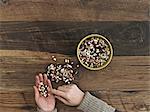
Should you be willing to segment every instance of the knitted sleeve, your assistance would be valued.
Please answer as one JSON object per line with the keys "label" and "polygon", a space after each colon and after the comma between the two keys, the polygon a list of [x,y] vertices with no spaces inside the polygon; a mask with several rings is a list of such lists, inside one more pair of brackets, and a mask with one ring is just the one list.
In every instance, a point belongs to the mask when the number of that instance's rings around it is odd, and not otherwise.
{"label": "knitted sleeve", "polygon": [[38,108],[37,107],[37,112],[57,112],[57,111],[56,107],[53,111],[44,111]]}
{"label": "knitted sleeve", "polygon": [[84,98],[81,103],[77,108],[78,109],[79,109],[85,112],[115,112],[115,108],[112,107],[105,102],[93,96],[88,92],[86,92]]}

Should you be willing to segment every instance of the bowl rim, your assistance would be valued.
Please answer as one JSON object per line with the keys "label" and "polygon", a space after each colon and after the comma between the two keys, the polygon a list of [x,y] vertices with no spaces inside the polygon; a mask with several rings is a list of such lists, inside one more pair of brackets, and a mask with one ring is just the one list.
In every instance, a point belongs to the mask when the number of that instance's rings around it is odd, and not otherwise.
{"label": "bowl rim", "polygon": [[[81,40],[80,41],[77,47],[77,57],[82,66],[83,66],[88,69],[91,70],[99,70],[105,68],[107,66],[109,66],[107,65],[111,62],[113,55],[113,49],[111,44],[109,40],[105,37],[99,34],[91,34],[86,36]],[[111,54],[110,52],[110,57],[106,64],[102,66],[97,68],[93,68],[89,67],[82,63],[81,59],[80,61],[79,52],[79,48],[83,41],[89,38],[93,37],[93,36],[101,38],[105,40],[105,42],[106,40],[109,45],[110,49]]]}

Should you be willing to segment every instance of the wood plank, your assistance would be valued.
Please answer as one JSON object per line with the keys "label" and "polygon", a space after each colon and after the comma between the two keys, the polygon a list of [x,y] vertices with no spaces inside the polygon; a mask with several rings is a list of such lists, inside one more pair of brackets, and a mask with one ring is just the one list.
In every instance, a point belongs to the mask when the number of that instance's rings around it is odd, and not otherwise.
{"label": "wood plank", "polygon": [[0,29],[0,49],[8,50],[12,49],[13,50],[26,50],[47,52],[63,54],[75,55],[76,53],[76,48],[80,40],[87,35],[93,33],[97,33],[102,35],[108,38],[112,44],[114,49],[114,55],[128,55],[126,56],[132,55],[130,56],[137,55],[150,55],[150,43],[149,45],[150,40],[149,29],[149,25],[150,23],[148,21],[138,22],[133,21],[131,22],[118,22],[120,21],[114,22],[54,22],[51,21],[47,22],[1,22]]}
{"label": "wood plank", "polygon": [[149,20],[149,0],[51,0],[47,1],[39,0],[2,0],[6,2],[0,2],[0,21],[104,21],[102,20],[109,21],[142,21]]}
{"label": "wood plank", "polygon": [[[97,91],[95,92],[91,91],[92,94],[104,101],[111,105],[122,112],[149,112],[150,110],[150,91],[136,91],[132,92],[122,91]],[[8,91],[1,91],[0,94],[0,110],[6,109],[5,110],[5,112],[14,112],[18,111],[25,112],[35,112],[36,108],[36,107],[32,90],[22,91],[12,91],[6,90]],[[63,104],[58,101],[56,106],[59,110],[59,112],[81,112],[74,107],[70,107]]]}
{"label": "wood plank", "polygon": [[[84,35],[92,31],[96,33],[101,32],[105,35],[109,37],[109,40],[114,44],[115,55],[110,65],[106,68],[102,70],[93,72],[81,67],[79,77],[77,77],[76,82],[81,89],[85,91],[90,91],[99,98],[100,98],[107,102],[119,110],[123,112],[149,112],[150,110],[149,98],[150,94],[149,78],[150,68],[149,43],[149,31],[148,22],[106,22],[108,23],[100,22],[92,22],[94,23],[86,22],[38,22],[1,22],[0,35],[0,93],[0,110],[4,110],[7,112],[35,112],[35,103],[33,97],[32,87],[34,83],[34,77],[37,72],[44,72],[47,65],[52,62],[51,59],[51,55],[56,55],[61,64],[64,58],[69,58],[73,60],[78,64],[75,54],[76,45]],[[74,108],[66,106],[58,102],[57,106],[60,112],[76,112],[78,111]],[[118,55],[129,55],[127,56],[116,56]],[[146,56],[139,56],[141,55],[148,55]],[[56,88],[55,84],[52,85]],[[130,34],[132,35],[125,35]]]}
{"label": "wood plank", "polygon": [[[150,56],[114,56],[112,61],[109,66],[102,70],[98,71],[89,71],[82,67],[79,70],[80,74],[77,78],[77,84],[84,90],[119,90],[126,91],[145,90],[149,90],[149,84],[150,76],[149,78],[150,68]],[[26,51],[5,50],[0,50],[0,55],[1,53],[0,60],[1,60],[0,65],[0,89],[5,89],[9,88],[11,90],[15,89],[18,90],[25,90],[29,88],[30,87],[31,88],[34,83],[34,77],[37,72],[44,72],[47,65],[52,62],[50,58],[50,57],[55,54],[41,52],[41,53],[30,51],[24,52]],[[62,62],[64,58],[69,58],[77,62],[77,61],[76,57],[68,57],[68,55],[61,55],[63,56],[57,54],[58,59],[61,63]]]}
{"label": "wood plank", "polygon": [[97,97],[104,100],[104,101],[109,103],[111,105],[115,107],[122,112],[149,112],[150,110],[150,91],[99,91],[95,92],[90,92]]}

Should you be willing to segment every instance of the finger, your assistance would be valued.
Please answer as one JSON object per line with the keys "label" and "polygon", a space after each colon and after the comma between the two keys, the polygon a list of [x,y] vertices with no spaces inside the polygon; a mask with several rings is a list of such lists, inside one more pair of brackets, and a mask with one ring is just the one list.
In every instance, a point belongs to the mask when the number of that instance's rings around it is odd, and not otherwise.
{"label": "finger", "polygon": [[44,84],[47,84],[47,79],[48,79],[46,74],[44,74]]}
{"label": "finger", "polygon": [[70,89],[64,86],[60,86],[56,89],[64,92],[66,92]]}
{"label": "finger", "polygon": [[61,97],[56,95],[55,98],[56,98],[65,104],[69,105],[68,104],[68,101],[65,99]]}
{"label": "finger", "polygon": [[35,84],[38,88],[38,86],[40,82],[39,77],[40,76],[36,75],[35,80]]}
{"label": "finger", "polygon": [[35,95],[35,99],[37,99],[39,96],[39,92],[37,87],[35,86],[33,86]]}
{"label": "finger", "polygon": [[71,84],[69,85],[62,85],[62,87],[70,89],[71,88]]}
{"label": "finger", "polygon": [[50,80],[48,78],[47,82],[48,88],[47,89],[49,94],[52,94],[51,89],[52,91],[52,86]]}
{"label": "finger", "polygon": [[50,80],[48,78],[47,80],[47,84],[49,87],[51,91],[52,89],[52,85]]}
{"label": "finger", "polygon": [[39,74],[39,78],[42,83],[43,81],[43,76],[40,72]]}
{"label": "finger", "polygon": [[53,88],[51,92],[56,95],[64,98],[66,97],[65,92],[58,90],[54,89]]}

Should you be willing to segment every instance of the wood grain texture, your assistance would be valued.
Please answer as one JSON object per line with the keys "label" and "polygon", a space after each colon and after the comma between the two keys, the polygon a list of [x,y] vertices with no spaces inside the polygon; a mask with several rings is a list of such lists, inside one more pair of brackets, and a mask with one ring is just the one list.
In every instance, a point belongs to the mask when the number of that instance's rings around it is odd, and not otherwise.
{"label": "wood grain texture", "polygon": [[[149,84],[150,76],[149,77],[150,69],[150,56],[114,56],[113,60],[108,67],[102,70],[93,72],[86,69],[82,67],[80,69],[80,74],[76,81],[78,85],[82,90],[87,91],[91,91],[92,94],[105,101],[119,110],[123,112],[150,112],[150,88]],[[33,92],[32,87],[34,83],[34,77],[37,72],[44,72],[47,65],[52,62],[51,59],[52,54],[57,56],[60,63],[62,62],[64,58],[68,58],[73,60],[77,62],[76,56],[72,56],[61,54],[35,51],[17,50],[0,50],[0,91],[0,110],[4,110],[4,108],[6,112],[34,112],[36,107],[34,101]],[[75,108],[66,106],[59,102],[58,101],[57,106],[60,112],[79,112]],[[53,86],[56,87],[56,85]]]}
{"label": "wood grain texture", "polygon": [[[0,112],[35,112],[36,108],[32,86],[34,85],[34,78],[37,72],[44,72],[48,64],[52,62],[51,57],[53,54],[57,57],[60,63],[63,62],[64,57],[74,60],[77,64],[76,53],[76,47],[80,40],[85,36],[92,33],[97,33],[101,34],[109,39],[113,46],[114,52],[114,56],[112,62],[105,69],[98,71],[90,71],[82,67],[81,67],[79,72],[80,74],[76,79],[75,83],[84,91],[89,91],[94,95],[110,104],[122,112],[150,112],[150,37],[150,24],[149,20],[150,20],[149,0],[4,0],[0,0]],[[60,112],[81,112],[74,107],[69,107],[57,101],[57,106]],[[59,86],[53,83],[54,88]]]}
{"label": "wood grain texture", "polygon": [[132,21],[148,21],[149,19],[149,0],[2,0],[6,2],[0,2],[0,21]]}
{"label": "wood grain texture", "polygon": [[[115,107],[122,112],[149,112],[150,108],[150,96],[150,91],[136,91],[132,92],[114,91],[97,91],[95,92],[91,91],[91,93],[111,105]],[[4,108],[6,112],[35,112],[36,106],[34,102],[33,96],[33,92],[31,91],[6,91],[1,91],[0,93],[1,97],[2,95],[0,105],[0,110],[4,110]],[[58,101],[56,106],[59,108],[59,112],[81,112],[74,107],[70,107],[63,104],[59,102]]]}
{"label": "wood grain texture", "polygon": [[[150,57],[148,56],[114,56],[113,60],[109,66],[105,69],[98,71],[90,71],[82,67],[80,69],[80,75],[78,80],[77,81],[79,86],[84,90],[115,90],[120,90],[124,91],[129,90],[135,91],[133,90],[148,90],[150,89],[148,84],[150,76],[149,77],[150,63],[149,64]],[[0,72],[1,76],[0,83],[0,89],[5,89],[5,86],[9,87],[9,89],[13,89],[14,88],[18,90],[23,90],[27,88],[27,90],[29,86],[31,87],[34,83],[34,77],[37,72],[43,72],[45,71],[48,64],[54,62],[51,60],[51,56],[56,54],[46,53],[41,53],[28,51],[6,50],[0,50],[0,55],[1,53],[0,60],[1,60],[0,67]],[[59,63],[63,62],[64,58],[69,58],[75,61],[77,61],[76,57],[70,57],[66,55],[61,55],[57,54],[58,59],[57,59]]]}
{"label": "wood grain texture", "polygon": [[[85,36],[92,33],[97,33],[101,34],[105,36],[109,39],[113,46],[114,52],[114,56],[112,62],[105,69],[98,71],[90,71],[82,67],[81,67],[79,71],[80,75],[76,79],[75,83],[84,91],[90,91],[94,95],[99,98],[105,101],[119,110],[123,112],[150,112],[150,75],[150,52],[149,45],[150,39],[149,30],[149,21],[142,21],[140,22],[136,21],[112,22],[108,21],[102,22],[97,21],[95,22],[76,22],[62,21],[24,22],[12,21],[10,22],[0,22],[0,112],[20,112],[34,112],[36,109],[36,107],[34,99],[32,86],[34,85],[34,78],[37,72],[44,72],[48,64],[52,62],[51,57],[54,54],[58,59],[61,64],[65,57],[73,60],[78,63],[76,56],[76,47],[80,40]],[[57,101],[57,107],[59,108],[59,112],[80,112],[74,107],[69,107]],[[56,87],[59,86],[53,83],[54,88],[58,88]]]}
{"label": "wood grain texture", "polygon": [[46,22],[1,22],[0,25],[0,49],[6,49],[25,50],[38,51],[55,53],[64,54],[75,55],[76,53],[76,48],[80,40],[84,37],[89,34],[96,33],[100,34],[108,38],[112,44],[114,49],[114,55],[128,55],[126,56],[132,55],[130,56],[137,55],[149,55],[150,53],[150,38],[149,27],[150,23],[147,21],[138,22],[134,21],[130,22],[80,22],[52,22],[48,21]]}

